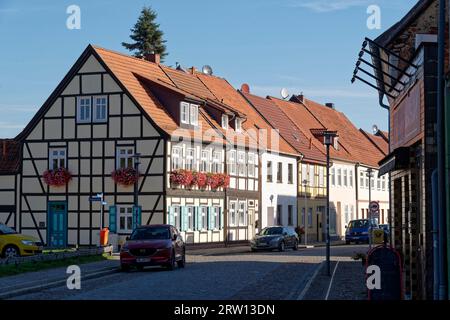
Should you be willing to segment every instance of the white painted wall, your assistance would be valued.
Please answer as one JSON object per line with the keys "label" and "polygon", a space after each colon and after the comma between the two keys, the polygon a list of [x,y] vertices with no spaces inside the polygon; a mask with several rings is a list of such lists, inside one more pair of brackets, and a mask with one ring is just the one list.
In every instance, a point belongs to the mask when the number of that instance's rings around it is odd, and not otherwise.
{"label": "white painted wall", "polygon": [[[276,224],[277,215],[281,214],[277,210],[277,204],[282,205],[282,224],[286,226],[288,225],[288,205],[293,205],[293,226],[297,226],[297,174],[298,170],[297,165],[297,158],[290,156],[286,156],[279,154],[273,154],[265,152],[261,157],[261,202],[260,209],[261,215],[260,224],[262,228]],[[273,178],[272,182],[267,182],[267,167],[268,161],[272,161]],[[277,183],[277,166],[278,162],[282,162],[282,183]],[[293,167],[293,184],[288,184],[288,166],[289,162]],[[274,206],[274,221],[268,221],[268,207]],[[273,196],[272,201],[269,199]]]}

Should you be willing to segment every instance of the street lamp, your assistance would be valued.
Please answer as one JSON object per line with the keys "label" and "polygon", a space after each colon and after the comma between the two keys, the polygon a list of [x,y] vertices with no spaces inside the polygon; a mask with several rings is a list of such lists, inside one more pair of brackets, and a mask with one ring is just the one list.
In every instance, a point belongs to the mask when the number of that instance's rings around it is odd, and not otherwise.
{"label": "street lamp", "polygon": [[304,187],[304,194],[305,204],[303,220],[304,224],[305,232],[305,248],[307,245],[308,225],[307,218],[307,199],[306,190],[308,181],[305,178],[302,182]]}
{"label": "street lamp", "polygon": [[369,214],[368,219],[369,217],[369,251],[372,247],[372,212],[370,207],[371,199],[371,186],[373,174],[373,170],[372,168],[368,168],[366,171],[366,176],[368,177],[369,181],[369,205],[368,203]]}
{"label": "street lamp", "polygon": [[328,276],[331,276],[330,263],[330,209],[329,204],[330,200],[329,197],[330,193],[329,180],[330,155],[330,145],[334,145],[334,138],[338,136],[336,131],[325,131],[322,133],[324,140],[324,144],[326,147],[326,156],[327,168],[326,172],[327,180],[327,196],[326,209],[327,207],[326,216],[326,254],[327,272]]}
{"label": "street lamp", "polygon": [[[135,220],[135,227],[139,226],[138,225],[139,212],[138,205],[138,189],[139,179],[136,179],[134,186],[134,208],[133,213],[135,217],[134,222]],[[137,176],[139,173],[140,158],[141,154],[140,153],[136,153],[133,155],[134,161],[134,168]]]}

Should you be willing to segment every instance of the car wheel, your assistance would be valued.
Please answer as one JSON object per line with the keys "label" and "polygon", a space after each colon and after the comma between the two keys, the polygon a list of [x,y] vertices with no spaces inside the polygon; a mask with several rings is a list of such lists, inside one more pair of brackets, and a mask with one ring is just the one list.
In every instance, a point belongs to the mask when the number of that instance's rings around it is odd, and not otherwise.
{"label": "car wheel", "polygon": [[293,250],[296,250],[294,251],[298,250],[298,242],[299,241],[295,240],[293,248]]}
{"label": "car wheel", "polygon": [[121,269],[123,272],[127,272],[130,271],[130,266],[126,264],[121,264]]}
{"label": "car wheel", "polygon": [[175,252],[172,252],[170,259],[170,261],[167,266],[167,269],[170,270],[174,270],[176,264],[175,257]]}
{"label": "car wheel", "polygon": [[9,245],[5,247],[2,254],[3,257],[8,259],[11,258],[19,257],[20,255],[19,249],[15,246],[11,245]]}
{"label": "car wheel", "polygon": [[184,252],[183,250],[183,254],[181,260],[177,262],[178,267],[180,268],[184,268],[186,264],[185,250]]}
{"label": "car wheel", "polygon": [[279,251],[282,252],[285,250],[285,245],[284,241],[281,241],[278,248]]}

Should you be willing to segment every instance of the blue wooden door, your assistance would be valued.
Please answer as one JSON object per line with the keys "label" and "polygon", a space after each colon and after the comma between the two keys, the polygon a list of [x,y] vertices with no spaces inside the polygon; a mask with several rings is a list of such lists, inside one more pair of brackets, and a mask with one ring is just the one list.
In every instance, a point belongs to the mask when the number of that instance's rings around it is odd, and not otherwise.
{"label": "blue wooden door", "polygon": [[48,246],[57,248],[66,247],[67,245],[67,206],[66,202],[49,202],[48,219],[48,225],[47,240]]}

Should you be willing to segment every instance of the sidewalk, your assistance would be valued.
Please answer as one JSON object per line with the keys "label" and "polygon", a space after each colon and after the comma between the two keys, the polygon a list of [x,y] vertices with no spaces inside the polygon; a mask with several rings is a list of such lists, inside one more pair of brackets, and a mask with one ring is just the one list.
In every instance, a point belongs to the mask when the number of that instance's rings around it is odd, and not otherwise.
{"label": "sidewalk", "polygon": [[[28,272],[12,276],[4,277],[0,277],[0,300],[8,298],[57,286],[64,284],[67,280],[68,274],[66,273],[67,267],[58,267],[60,268],[49,269],[33,272]],[[119,271],[119,260],[107,260],[102,261],[83,264],[79,266],[81,270],[81,277],[87,279],[105,275]]]}
{"label": "sidewalk", "polygon": [[300,300],[367,300],[367,290],[365,284],[365,270],[360,261],[356,261],[349,259],[341,259],[338,261],[331,261],[331,272],[332,276],[328,276],[325,261],[322,265],[320,269],[312,280],[309,286],[305,290],[302,296],[299,297]]}

